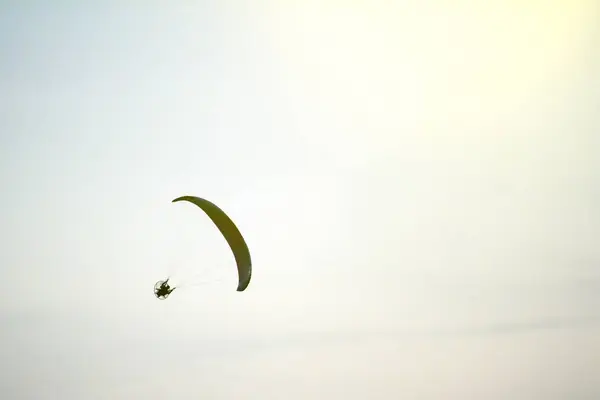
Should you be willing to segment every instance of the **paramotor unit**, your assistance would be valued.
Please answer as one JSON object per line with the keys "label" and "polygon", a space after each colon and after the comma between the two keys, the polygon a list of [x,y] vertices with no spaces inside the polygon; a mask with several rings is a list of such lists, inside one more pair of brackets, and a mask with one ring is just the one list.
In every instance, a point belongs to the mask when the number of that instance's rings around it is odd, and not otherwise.
{"label": "paramotor unit", "polygon": [[167,298],[176,288],[177,287],[171,287],[168,283],[169,279],[168,278],[164,281],[157,281],[154,287],[154,293],[157,298],[161,300],[163,300]]}

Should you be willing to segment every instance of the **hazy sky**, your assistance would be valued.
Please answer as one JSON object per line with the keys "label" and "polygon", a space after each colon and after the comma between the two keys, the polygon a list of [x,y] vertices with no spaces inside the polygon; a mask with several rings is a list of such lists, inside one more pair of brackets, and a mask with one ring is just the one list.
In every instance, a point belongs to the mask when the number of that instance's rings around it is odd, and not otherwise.
{"label": "hazy sky", "polygon": [[[86,7],[44,2],[0,2],[0,187],[0,266],[5,285],[0,306],[0,391],[2,399],[303,399],[396,399],[576,400],[600,398],[600,210],[600,15],[597,1],[458,1],[225,1],[106,3]],[[247,239],[254,261],[253,280],[246,292],[238,293],[234,264],[227,246],[208,218],[191,204],[169,202],[186,193],[214,201],[232,216]],[[183,282],[198,274],[209,283],[179,290],[162,302],[152,296],[153,283],[175,271]]]}

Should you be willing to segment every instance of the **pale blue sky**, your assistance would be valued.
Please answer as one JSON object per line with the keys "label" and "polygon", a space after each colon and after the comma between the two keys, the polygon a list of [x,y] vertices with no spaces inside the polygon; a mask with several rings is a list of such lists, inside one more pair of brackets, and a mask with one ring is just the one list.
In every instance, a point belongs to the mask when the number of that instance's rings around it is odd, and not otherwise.
{"label": "pale blue sky", "polygon": [[[239,0],[168,5],[110,5],[84,6],[0,3],[0,182],[4,195],[0,200],[0,265],[6,286],[0,308],[0,390],[7,399],[398,399],[599,399],[597,372],[600,368],[600,214],[599,19],[593,2],[486,2],[484,7],[463,1],[377,2],[273,2],[259,5]],[[233,217],[249,243],[254,263],[253,279],[246,293],[236,293],[235,268],[225,242],[201,211],[188,204],[170,204],[171,199],[188,193],[217,203]],[[176,292],[163,303],[152,297],[152,285],[175,268],[184,281],[200,270],[210,283]]]}

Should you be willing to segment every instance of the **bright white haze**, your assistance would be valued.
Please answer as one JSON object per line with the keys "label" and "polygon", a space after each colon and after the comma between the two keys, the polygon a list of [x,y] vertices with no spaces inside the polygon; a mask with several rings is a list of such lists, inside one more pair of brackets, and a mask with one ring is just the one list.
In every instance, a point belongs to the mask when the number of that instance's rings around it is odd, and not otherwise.
{"label": "bright white haze", "polygon": [[[182,399],[505,400],[600,399],[600,48],[599,15],[595,1],[283,1],[216,0],[199,2],[91,3],[5,2],[0,5],[0,221],[2,296],[0,307],[0,398],[10,400]],[[170,200],[186,194],[208,198],[230,214],[246,238],[253,256],[254,276],[246,292],[238,293],[234,258],[215,227],[199,208]],[[181,289],[162,302],[152,296],[152,285],[173,271],[207,278],[205,284]]]}

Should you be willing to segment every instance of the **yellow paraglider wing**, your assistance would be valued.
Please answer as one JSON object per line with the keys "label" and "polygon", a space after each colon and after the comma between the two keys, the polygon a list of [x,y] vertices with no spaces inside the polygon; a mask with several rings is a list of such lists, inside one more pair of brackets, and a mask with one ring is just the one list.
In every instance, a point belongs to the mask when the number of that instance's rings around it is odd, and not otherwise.
{"label": "yellow paraglider wing", "polygon": [[238,284],[237,291],[244,291],[249,284],[252,273],[251,256],[247,245],[239,230],[231,219],[219,207],[207,200],[192,196],[183,196],[173,200],[172,202],[187,201],[194,204],[203,210],[214,223],[223,235],[230,247],[234,255],[237,266],[239,279]]}

